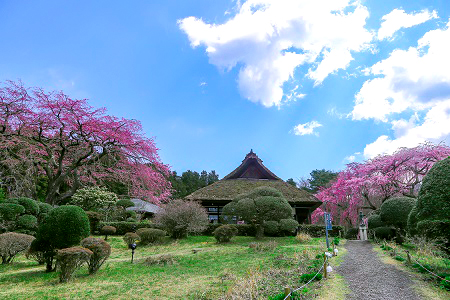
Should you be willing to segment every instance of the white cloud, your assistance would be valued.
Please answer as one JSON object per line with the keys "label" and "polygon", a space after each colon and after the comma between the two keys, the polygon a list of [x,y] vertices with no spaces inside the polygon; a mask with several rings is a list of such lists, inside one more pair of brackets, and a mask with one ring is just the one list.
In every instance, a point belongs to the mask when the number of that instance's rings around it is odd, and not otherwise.
{"label": "white cloud", "polygon": [[[450,142],[450,71],[450,61],[447,56],[450,51],[450,21],[446,28],[429,31],[419,40],[417,47],[412,47],[407,50],[394,50],[387,59],[379,62],[370,68],[371,73],[380,77],[366,81],[356,96],[355,105],[351,114],[354,120],[373,119],[391,123],[394,135],[393,139],[384,134],[372,143],[367,145],[364,150],[364,157],[370,158],[383,153],[391,153],[400,147],[413,147],[426,141],[438,143],[442,141]],[[400,112],[402,116],[410,114],[409,120],[399,117]],[[421,119],[418,115],[426,115]]]}
{"label": "white cloud", "polygon": [[192,47],[205,46],[210,63],[222,69],[228,70],[235,67],[239,67],[238,87],[242,96],[254,102],[259,102],[268,107],[281,104],[284,95],[283,84],[293,77],[296,67],[306,64],[312,66],[306,75],[319,84],[329,75],[341,69],[345,69],[352,60],[352,52],[362,51],[370,48],[369,44],[373,34],[364,28],[365,22],[369,15],[368,10],[357,1],[347,0],[249,0],[243,3],[237,2],[237,13],[223,24],[209,24],[198,18],[190,17],[179,20],[179,26],[188,36]]}
{"label": "white cloud", "polygon": [[316,121],[312,121],[304,124],[300,124],[294,127],[294,134],[297,135],[308,135],[313,134],[317,135],[319,134],[314,132],[314,128],[317,128],[322,126],[322,124],[321,124]]}
{"label": "white cloud", "polygon": [[382,19],[383,20],[380,28],[378,31],[377,38],[380,40],[391,38],[394,34],[394,33],[403,28],[407,28],[415,26],[435,18],[438,18],[436,11],[429,12],[429,11],[425,9],[418,13],[407,14],[404,10],[395,9],[388,14],[383,16]]}

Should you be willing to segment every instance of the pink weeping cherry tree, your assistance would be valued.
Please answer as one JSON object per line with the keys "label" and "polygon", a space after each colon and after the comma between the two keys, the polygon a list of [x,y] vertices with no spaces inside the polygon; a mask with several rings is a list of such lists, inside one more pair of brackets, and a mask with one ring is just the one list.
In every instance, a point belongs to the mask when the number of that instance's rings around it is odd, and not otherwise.
{"label": "pink weeping cherry tree", "polygon": [[25,88],[21,82],[8,81],[0,86],[0,178],[11,184],[10,188],[18,194],[27,195],[33,187],[33,178],[44,176],[49,184],[45,193],[47,204],[63,204],[84,184],[99,184],[106,180],[114,180],[127,185],[130,196],[139,197],[151,202],[158,203],[170,196],[170,183],[166,179],[169,174],[169,167],[161,162],[153,139],[145,137],[142,132],[142,127],[139,121],[115,117],[106,114],[106,108],[95,109],[89,105],[86,99],[73,99],[61,92],[46,92],[39,88]]}
{"label": "pink weeping cherry tree", "polygon": [[357,224],[359,210],[371,211],[377,210],[384,201],[394,196],[404,196],[416,198],[424,177],[436,162],[450,156],[450,147],[442,144],[437,145],[430,143],[425,143],[413,148],[401,148],[391,155],[381,155],[361,163],[352,163],[347,165],[346,169],[340,172],[336,180],[327,188],[321,189],[315,196],[325,203],[311,215],[314,222],[318,222],[322,217],[326,204],[326,210],[332,213],[333,219],[336,224],[352,226]]}

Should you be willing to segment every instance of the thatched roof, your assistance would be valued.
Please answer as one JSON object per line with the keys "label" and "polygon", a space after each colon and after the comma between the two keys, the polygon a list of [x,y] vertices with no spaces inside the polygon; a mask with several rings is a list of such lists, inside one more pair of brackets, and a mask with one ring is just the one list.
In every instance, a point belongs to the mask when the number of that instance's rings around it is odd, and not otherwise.
{"label": "thatched roof", "polygon": [[204,201],[210,200],[221,201],[225,201],[227,202],[233,200],[237,195],[249,192],[255,188],[263,186],[272,187],[280,191],[288,201],[290,204],[304,204],[310,206],[318,207],[322,202],[306,191],[297,188],[281,180],[236,179],[224,179],[198,190],[187,196],[185,198],[189,200]]}
{"label": "thatched roof", "polygon": [[132,207],[127,208],[126,210],[130,210],[139,212],[158,213],[161,209],[160,207],[154,204],[144,201],[140,199],[130,199],[134,204],[134,206]]}

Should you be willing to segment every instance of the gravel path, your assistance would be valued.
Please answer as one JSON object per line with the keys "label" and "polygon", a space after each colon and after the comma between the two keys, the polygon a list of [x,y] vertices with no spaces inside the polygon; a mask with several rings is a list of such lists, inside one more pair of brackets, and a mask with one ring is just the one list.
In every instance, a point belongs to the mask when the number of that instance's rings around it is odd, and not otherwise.
{"label": "gravel path", "polygon": [[413,300],[417,300],[421,299],[414,291],[412,285],[411,275],[396,268],[395,266],[386,264],[381,261],[369,242],[355,241],[347,241],[345,247],[348,252],[340,266],[336,268],[336,272],[343,276],[349,286],[351,293],[346,299],[361,300],[373,299],[380,300],[400,300],[404,299]]}

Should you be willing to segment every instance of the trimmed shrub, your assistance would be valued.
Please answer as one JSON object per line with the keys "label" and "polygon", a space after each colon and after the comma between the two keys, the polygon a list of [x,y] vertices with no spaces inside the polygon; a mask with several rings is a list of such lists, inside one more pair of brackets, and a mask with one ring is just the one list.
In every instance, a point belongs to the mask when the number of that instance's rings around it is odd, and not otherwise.
{"label": "trimmed shrub", "polygon": [[130,222],[133,223],[137,222],[137,220],[133,218],[128,218],[127,217],[126,222]]}
{"label": "trimmed shrub", "polygon": [[417,216],[417,205],[415,205],[408,216],[407,227],[408,233],[413,236],[417,234],[417,221],[418,223]]}
{"label": "trimmed shrub", "polygon": [[151,223],[145,222],[132,222],[120,221],[116,222],[100,222],[97,227],[101,229],[104,226],[111,226],[115,227],[117,231],[116,231],[115,235],[119,235],[121,236],[128,232],[134,232],[140,228],[149,228],[164,229],[162,225],[158,224]]}
{"label": "trimmed shrub", "polygon": [[346,233],[345,236],[346,239],[356,239],[357,237],[358,232],[358,228],[349,228]]}
{"label": "trimmed shrub", "polygon": [[39,211],[38,220],[39,223],[43,221],[48,214],[53,208],[50,204],[42,202],[37,202],[39,207]]}
{"label": "trimmed shrub", "polygon": [[264,228],[264,234],[268,235],[269,236],[275,236],[279,235],[279,223],[276,221],[266,221],[263,226]]}
{"label": "trimmed shrub", "polygon": [[[323,225],[311,224],[299,224],[298,229],[298,231],[302,232],[307,233],[312,237],[324,237],[325,235],[325,226]],[[339,236],[340,232],[344,233],[344,228],[343,226],[333,225],[332,230],[328,230],[329,237],[330,236]]]}
{"label": "trimmed shrub", "polygon": [[39,226],[37,235],[37,239],[42,240],[42,245],[46,246],[47,271],[51,271],[52,269],[53,256],[56,249],[61,249],[70,247],[79,244],[81,240],[90,235],[90,229],[89,220],[85,212],[80,207],[69,205],[67,206],[62,206],[52,209],[44,220]]}
{"label": "trimmed shrub", "polygon": [[154,218],[155,223],[161,224],[171,237],[178,239],[186,237],[188,233],[196,232],[200,232],[204,230],[209,222],[205,208],[201,206],[198,202],[178,200],[174,200],[162,206],[162,209]]}
{"label": "trimmed shrub", "polygon": [[104,236],[105,234],[105,240],[104,238],[105,242],[108,238],[108,235],[113,235],[115,234],[117,230],[114,226],[109,226],[107,225],[102,227],[101,232]]}
{"label": "trimmed shrub", "polygon": [[132,244],[137,242],[138,241],[140,237],[136,233],[132,232],[127,232],[123,237],[124,242],[125,242],[128,247]]}
{"label": "trimmed shrub", "polygon": [[90,211],[86,211],[86,213],[88,217],[90,225],[90,230],[91,234],[95,234],[93,233],[97,230],[99,222],[102,220],[103,216],[101,213]]}
{"label": "trimmed shrub", "polygon": [[17,226],[24,229],[30,230],[34,230],[37,228],[38,222],[37,218],[35,216],[31,215],[23,215],[19,217],[17,221]]}
{"label": "trimmed shrub", "polygon": [[303,244],[304,243],[309,243],[311,240],[311,236],[309,234],[300,232],[295,236],[297,237],[295,237],[298,242]]}
{"label": "trimmed shrub", "polygon": [[405,230],[407,226],[407,222],[410,211],[412,210],[416,203],[415,199],[407,197],[397,197],[386,200],[381,206],[380,209],[380,215],[381,221],[387,225],[391,225],[402,230]]}
{"label": "trimmed shrub", "polygon": [[385,225],[382,221],[380,215],[371,215],[368,219],[368,226],[369,230],[376,229],[374,228],[385,226]]}
{"label": "trimmed shrub", "polygon": [[125,218],[127,219],[131,218],[135,220],[136,220],[137,214],[135,211],[128,210],[127,209],[124,213]]}
{"label": "trimmed shrub", "polygon": [[238,225],[234,225],[238,230],[238,236],[256,236],[256,226],[255,226],[251,224],[236,224]]}
{"label": "trimmed shrub", "polygon": [[148,228],[141,228],[136,231],[136,234],[139,236],[140,244],[145,245],[150,244],[161,243],[166,235],[166,232],[162,230],[158,229]]}
{"label": "trimmed shrub", "polygon": [[378,227],[374,229],[374,232],[377,238],[380,239],[384,239],[388,240],[392,239],[395,235],[395,231],[393,228],[389,227]]}
{"label": "trimmed shrub", "polygon": [[38,216],[39,212],[39,207],[38,202],[30,198],[22,197],[21,198],[17,198],[17,203],[25,208],[25,214],[33,215],[34,216]]}
{"label": "trimmed shrub", "polygon": [[424,220],[417,223],[417,231],[420,235],[424,236],[429,239],[434,240],[441,244],[448,244],[450,241],[450,220]]}
{"label": "trimmed shrub", "polygon": [[92,251],[92,255],[88,263],[89,274],[93,274],[97,272],[110,255],[111,253],[111,246],[101,238],[96,238],[90,237],[82,240],[81,242],[81,246],[88,249]]}
{"label": "trimmed shrub", "polygon": [[214,236],[218,243],[221,243],[230,242],[230,241],[232,237],[237,235],[238,234],[238,230],[235,226],[229,225],[223,225],[219,227],[213,232]]}
{"label": "trimmed shrub", "polygon": [[84,263],[88,262],[93,254],[91,250],[81,247],[73,247],[69,248],[58,250],[56,255],[57,263],[60,269],[60,283],[64,283],[69,281],[76,270]]}
{"label": "trimmed shrub", "polygon": [[135,205],[131,200],[127,199],[123,199],[121,200],[120,200],[116,202],[116,206],[122,207],[126,209],[126,208],[135,206]]}
{"label": "trimmed shrub", "polygon": [[43,241],[42,240],[40,241],[36,239],[34,239],[31,244],[26,253],[26,258],[31,260],[35,260],[39,265],[43,265],[46,262],[45,253],[43,250],[44,247],[39,244]]}
{"label": "trimmed shrub", "polygon": [[103,187],[94,186],[92,187],[87,187],[77,190],[76,192],[71,198],[70,204],[79,206],[85,210],[90,211],[112,206],[119,200],[116,194],[107,190],[107,189]]}
{"label": "trimmed shrub", "polygon": [[299,224],[296,220],[292,219],[281,219],[280,222],[279,226],[280,232],[284,235],[293,235],[296,231]]}
{"label": "trimmed shrub", "polygon": [[28,249],[35,238],[33,236],[19,233],[11,232],[0,234],[0,256],[2,259],[2,264],[7,264],[11,262],[17,254],[24,251]]}
{"label": "trimmed shrub", "polygon": [[23,214],[25,212],[25,208],[21,205],[14,203],[1,203],[0,206],[0,215],[4,220],[9,221],[15,221],[19,215]]}

